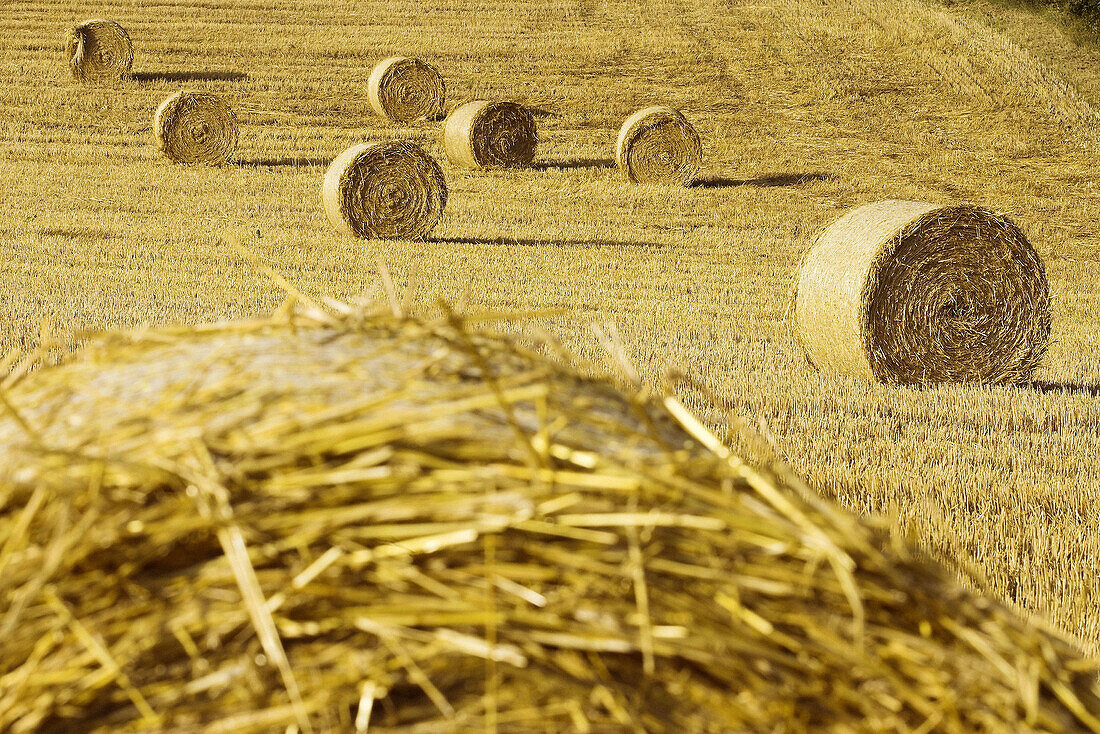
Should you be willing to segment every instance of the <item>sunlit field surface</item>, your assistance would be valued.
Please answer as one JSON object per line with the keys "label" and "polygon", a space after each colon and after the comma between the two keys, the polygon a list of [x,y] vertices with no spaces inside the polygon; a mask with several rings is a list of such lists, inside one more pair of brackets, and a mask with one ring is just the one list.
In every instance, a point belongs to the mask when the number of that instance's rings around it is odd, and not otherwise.
{"label": "sunlit field surface", "polygon": [[[646,382],[657,388],[671,368],[687,372],[775,444],[775,450],[818,488],[857,512],[888,515],[902,532],[1001,598],[1046,616],[1094,653],[1100,641],[1100,357],[1100,215],[1096,115],[1088,101],[1100,94],[1100,65],[1048,20],[979,3],[775,0],[480,1],[218,0],[76,3],[33,0],[3,3],[0,93],[0,348],[28,348],[44,332],[237,318],[274,310],[286,294],[228,243],[235,239],[304,292],[350,299],[376,286],[380,259],[412,306],[432,306],[440,297],[469,311],[567,309],[567,315],[533,321],[593,360],[608,361],[589,324],[613,324]],[[793,272],[819,230],[852,207],[885,197],[983,205],[1013,217],[1045,260],[1054,296],[1053,344],[1033,387],[900,389],[818,374],[804,360],[784,321]],[[440,123],[396,128],[370,113],[365,84],[374,62],[389,55],[421,55],[443,71],[450,109],[473,98],[510,99],[537,108],[541,142],[535,169],[508,173],[464,173],[443,162],[451,192],[442,226],[428,242],[352,241],[333,232],[319,204],[326,163],[349,145],[383,136],[414,137],[443,160]],[[630,186],[612,164],[615,134],[628,114],[652,103],[681,108],[703,137],[705,167],[696,187],[670,190]],[[150,124],[157,103],[178,89],[210,90],[226,97],[241,119],[241,144],[227,168],[181,168],[158,156]],[[63,51],[67,28],[89,17],[113,18],[129,30],[135,45],[134,77],[115,88],[83,87],[70,78]],[[727,417],[707,409],[714,425]]]}

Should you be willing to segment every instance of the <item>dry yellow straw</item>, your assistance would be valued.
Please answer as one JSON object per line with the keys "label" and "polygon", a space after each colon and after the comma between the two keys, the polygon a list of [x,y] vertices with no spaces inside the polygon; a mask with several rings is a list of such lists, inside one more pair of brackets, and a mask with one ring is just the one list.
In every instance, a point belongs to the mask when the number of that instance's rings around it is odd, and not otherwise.
{"label": "dry yellow straw", "polygon": [[893,383],[924,384],[944,382],[1021,383],[1030,380],[1048,346],[1051,323],[1049,288],[1042,261],[1019,228],[1006,218],[970,205],[945,207],[913,201],[882,201],[856,208],[826,229],[805,257],[798,276],[794,313],[796,330],[811,362],[821,369]]}
{"label": "dry yellow straw", "polygon": [[72,72],[77,79],[87,82],[105,82],[118,81],[130,71],[133,59],[133,47],[130,37],[123,27],[115,22],[103,19],[92,19],[75,26],[70,33],[67,45],[67,54]]}
{"label": "dry yellow straw", "polygon": [[676,185],[689,185],[701,167],[701,144],[698,134],[682,113],[669,107],[653,106],[636,112],[626,120],[619,133],[616,149],[618,165],[631,182]]}
{"label": "dry yellow straw", "polygon": [[445,127],[445,147],[448,158],[455,165],[467,168],[490,167],[520,168],[528,166],[535,157],[538,140],[536,124],[533,115],[522,105],[510,102],[473,101],[459,107],[448,116]]}
{"label": "dry yellow straw", "polygon": [[[7,732],[433,732],[779,732],[1057,734],[1100,731],[1096,666],[1041,624],[960,587],[946,570],[882,526],[853,516],[815,495],[782,467],[750,463],[730,449],[677,399],[623,390],[544,355],[544,344],[473,332],[452,315],[422,321],[328,300],[325,307],[285,308],[278,319],[108,334],[89,338],[81,354],[6,383],[9,404],[21,417],[0,414],[0,731]],[[56,360],[48,345],[27,359]]]}
{"label": "dry yellow straw", "polygon": [[359,238],[398,238],[423,239],[441,222],[448,191],[442,170],[435,159],[415,144],[405,141],[386,141],[356,145],[346,150],[332,162],[324,178],[322,193],[323,206],[330,222],[339,231]]}
{"label": "dry yellow straw", "polygon": [[445,98],[445,86],[441,75],[435,67],[419,59],[400,57],[390,57],[376,65],[368,80],[368,97],[371,105],[377,114],[392,121],[405,123],[428,119],[437,119],[442,115]]}
{"label": "dry yellow straw", "polygon": [[172,161],[185,164],[198,163],[217,165],[225,164],[236,147],[238,139],[238,123],[235,115],[227,103],[218,96],[209,93],[177,92],[162,102],[154,116],[153,128],[160,149]]}

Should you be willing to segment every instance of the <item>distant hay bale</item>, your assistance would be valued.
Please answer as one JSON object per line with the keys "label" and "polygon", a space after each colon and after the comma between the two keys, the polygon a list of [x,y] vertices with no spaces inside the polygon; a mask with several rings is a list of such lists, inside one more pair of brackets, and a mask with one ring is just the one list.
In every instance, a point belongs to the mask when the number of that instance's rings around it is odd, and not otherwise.
{"label": "distant hay bale", "polygon": [[970,205],[943,207],[921,202],[887,200],[855,208],[826,229],[805,257],[797,279],[794,314],[796,330],[810,361],[820,369],[892,383],[915,384],[958,382],[1019,384],[1029,381],[1047,349],[1051,325],[1049,287],[1042,261],[1019,228],[1005,217]]}
{"label": "distant hay bale", "polygon": [[371,106],[377,114],[395,122],[406,123],[422,120],[437,119],[442,116],[445,97],[445,85],[442,77],[435,67],[419,59],[403,57],[392,57],[384,60],[375,66],[368,80],[368,96]]}
{"label": "distant hay bale", "polygon": [[356,145],[346,150],[332,162],[324,178],[322,196],[325,212],[333,227],[346,234],[361,238],[396,238],[423,239],[441,222],[448,193],[443,171],[435,159],[418,146],[408,141],[385,141]]}
{"label": "distant hay bale", "polygon": [[701,168],[701,144],[698,134],[682,113],[669,107],[655,106],[637,111],[626,120],[619,133],[616,149],[618,165],[631,182],[675,185],[688,185]]}
{"label": "distant hay bale", "polygon": [[165,99],[156,111],[153,124],[154,132],[161,151],[172,161],[185,164],[200,163],[214,165],[224,165],[238,145],[238,124],[235,114],[226,102],[215,94],[191,92],[178,92]]}
{"label": "distant hay bale", "polygon": [[130,72],[134,54],[131,40],[125,29],[116,22],[103,19],[92,19],[75,26],[70,33],[67,45],[67,54],[70,60],[70,67],[75,78],[87,82],[116,82]]}
{"label": "distant hay bale", "polygon": [[1060,638],[955,584],[946,571],[881,526],[867,524],[817,497],[779,468],[743,464],[673,398],[658,401],[579,374],[530,346],[466,330],[460,323],[401,320],[330,305],[339,317],[312,310],[287,313],[286,319],[100,336],[69,362],[8,383],[0,419],[0,586],[0,730],[16,732],[353,731],[405,732],[499,731],[794,732],[942,731],[1011,734],[1100,731],[1096,669]]}
{"label": "distant hay bale", "polygon": [[537,129],[534,117],[523,105],[510,102],[473,101],[459,107],[448,116],[445,127],[445,147],[448,158],[455,165],[470,168],[488,167],[517,168],[528,166],[534,159],[538,142]]}

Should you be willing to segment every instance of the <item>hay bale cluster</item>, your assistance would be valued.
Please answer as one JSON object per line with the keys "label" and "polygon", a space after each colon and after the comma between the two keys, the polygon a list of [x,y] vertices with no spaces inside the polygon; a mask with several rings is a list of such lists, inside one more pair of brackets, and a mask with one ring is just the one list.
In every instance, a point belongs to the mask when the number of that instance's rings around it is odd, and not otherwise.
{"label": "hay bale cluster", "polygon": [[727,450],[672,398],[661,402],[588,378],[520,343],[468,331],[452,318],[433,323],[365,315],[341,306],[336,317],[312,308],[275,321],[111,335],[93,341],[79,357],[20,379],[29,362],[19,364],[4,394],[19,416],[0,418],[0,638],[0,730],[13,732],[220,731],[531,731],[762,732],[837,731],[1050,732],[1100,731],[1095,672],[1065,642],[959,587],[946,572],[896,538],[827,504],[776,467],[748,466]]}
{"label": "hay bale cluster", "polygon": [[[350,175],[346,163],[363,153],[363,143],[345,150],[329,170],[322,188],[322,204],[336,230],[356,237],[425,238],[438,223],[446,199],[445,184],[440,196],[432,180],[430,196],[409,195],[420,184],[396,188],[382,168],[366,166]],[[478,100],[461,105],[447,117],[443,132],[444,151],[452,164],[464,168],[520,168],[532,165],[538,147],[538,132],[533,113],[518,102]],[[631,182],[682,185],[690,183],[700,167],[701,151],[699,136],[681,113],[668,107],[651,107],[630,116],[619,135],[617,149],[619,164]],[[159,150],[171,161],[184,164],[201,163],[219,165],[228,162],[237,145],[240,127],[229,103],[212,93],[178,92],[163,101],[154,114],[153,129]],[[373,111],[386,119],[403,125],[443,119],[447,84],[436,67],[420,58],[396,56],[384,59],[373,68],[367,80],[367,96]],[[81,81],[119,80],[130,71],[134,51],[127,31],[113,21],[95,19],[74,27],[68,45],[71,69]],[[345,181],[359,180],[353,189],[366,197],[378,193],[382,199],[353,201],[348,187],[333,199],[341,175]],[[421,161],[430,154],[420,148],[415,154],[406,148],[402,161]],[[405,201],[414,209],[402,215],[391,211],[398,202]],[[369,182],[376,170],[382,178]]]}
{"label": "hay bale cluster", "polygon": [[1020,384],[1029,381],[1047,349],[1051,326],[1049,286],[1041,260],[1020,229],[1006,218],[975,206],[942,207],[922,202],[882,201],[857,208],[826,228],[804,259],[798,277],[794,314],[798,333],[810,362],[822,369],[891,383],[914,384],[957,382]]}
{"label": "hay bale cluster", "polygon": [[[332,302],[269,321],[102,336],[64,363],[26,375],[49,350],[8,365],[0,424],[0,730],[13,732],[392,731],[882,732],[1100,732],[1097,669],[1057,635],[959,587],[943,569],[878,526],[856,519],[819,498],[778,466],[752,466],[734,455],[677,401],[626,393],[508,339],[469,332],[454,318],[432,323],[369,315]],[[890,382],[1019,382],[1030,379],[1050,336],[1049,292],[1042,264],[1018,228],[984,209],[890,201],[856,209],[824,232],[801,268],[794,314],[807,355],[819,367]],[[389,140],[352,146],[333,161],[321,186],[324,210],[336,230],[355,237],[425,238],[442,220],[448,190],[440,163],[411,141]],[[701,138],[681,111],[651,106],[628,117],[617,138],[617,163],[630,182],[686,186],[701,169]],[[446,123],[444,147],[452,163],[468,168],[530,166],[539,140],[533,115],[519,104],[479,100],[457,108]],[[164,154],[181,163],[225,163],[238,142],[236,117],[216,95],[179,92],[158,107],[153,126]],[[376,66],[367,84],[370,103],[378,114],[401,124],[442,118],[446,88],[438,70],[421,60],[393,57]],[[73,73],[87,81],[122,78],[133,60],[129,37],[116,23],[91,21],[75,29],[69,49]]]}

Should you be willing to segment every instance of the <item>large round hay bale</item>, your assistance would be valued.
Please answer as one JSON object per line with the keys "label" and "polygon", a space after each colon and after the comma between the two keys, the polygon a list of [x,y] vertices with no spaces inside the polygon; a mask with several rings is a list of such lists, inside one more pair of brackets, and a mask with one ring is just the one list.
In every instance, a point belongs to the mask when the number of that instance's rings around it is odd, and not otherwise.
{"label": "large round hay bale", "polygon": [[198,163],[216,165],[225,164],[237,146],[239,126],[235,114],[223,99],[214,94],[182,91],[173,94],[160,104],[154,115],[153,130],[160,149],[166,157],[177,163],[190,164]]}
{"label": "large round hay bale", "polygon": [[468,168],[490,167],[505,168],[517,168],[529,166],[535,157],[538,141],[535,117],[522,105],[510,102],[473,101],[459,107],[448,116],[445,126],[445,151],[452,164]]}
{"label": "large round hay bale", "polygon": [[408,141],[384,141],[356,145],[346,150],[333,161],[325,175],[322,192],[323,205],[330,223],[339,231],[358,238],[389,238],[424,239],[442,220],[448,191],[442,169],[434,158],[418,146]]}
{"label": "large round hay bale", "polygon": [[391,57],[382,61],[375,66],[368,80],[368,98],[373,109],[379,115],[395,122],[408,123],[423,120],[437,119],[442,115],[445,98],[445,86],[442,76],[435,67],[419,59],[403,57]]}
{"label": "large round hay bale", "polygon": [[810,361],[820,369],[892,383],[913,384],[959,382],[1019,384],[1029,381],[1047,349],[1051,325],[1049,287],[1042,261],[1019,228],[1008,219],[976,206],[941,206],[920,202],[887,200],[861,206],[836,221],[823,232],[803,260],[797,282],[794,313],[797,332]]}
{"label": "large round hay bale", "polygon": [[673,185],[688,185],[701,168],[702,149],[698,134],[684,115],[677,110],[664,106],[655,106],[640,110],[629,117],[622,126],[617,141],[616,152],[618,165],[631,182]]}
{"label": "large round hay bale", "polygon": [[75,26],[71,31],[67,44],[67,53],[73,75],[79,80],[87,82],[116,82],[130,72],[134,54],[131,40],[125,29],[116,22],[103,19],[92,19]]}
{"label": "large round hay bale", "polygon": [[979,731],[1000,734],[1096,731],[1100,706],[1094,672],[1067,643],[996,604],[961,589],[941,568],[888,532],[842,512],[776,469],[742,464],[673,399],[661,402],[588,378],[524,345],[457,326],[372,316],[339,306],[340,317],[299,311],[285,320],[108,335],[92,341],[80,356],[7,386],[0,418],[0,730],[16,732],[351,731],[507,731],[790,732]]}

